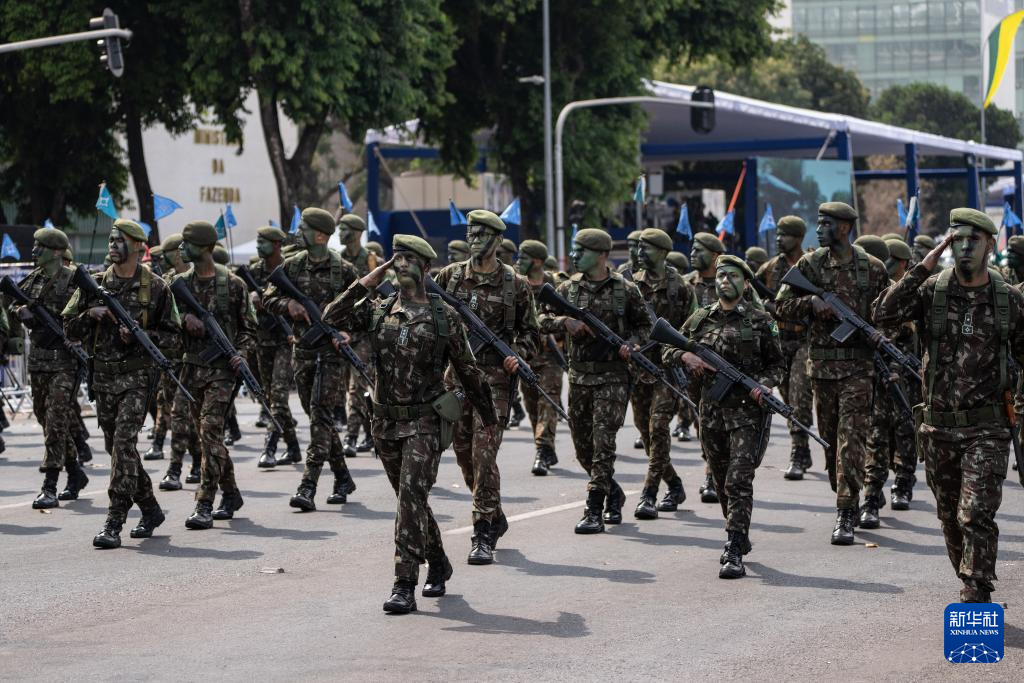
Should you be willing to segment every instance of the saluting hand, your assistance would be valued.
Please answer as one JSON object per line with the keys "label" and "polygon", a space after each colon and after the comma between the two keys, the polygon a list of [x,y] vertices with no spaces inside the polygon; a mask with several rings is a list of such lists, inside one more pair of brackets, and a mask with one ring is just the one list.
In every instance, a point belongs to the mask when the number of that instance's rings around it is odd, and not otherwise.
{"label": "saluting hand", "polygon": [[934,271],[938,264],[941,256],[948,247],[955,239],[957,235],[955,231],[949,231],[941,242],[924,257],[921,262],[929,271]]}
{"label": "saluting hand", "polygon": [[375,268],[366,275],[362,277],[359,281],[363,286],[370,290],[375,289],[378,285],[382,283],[388,270],[392,267],[395,257],[393,257]]}

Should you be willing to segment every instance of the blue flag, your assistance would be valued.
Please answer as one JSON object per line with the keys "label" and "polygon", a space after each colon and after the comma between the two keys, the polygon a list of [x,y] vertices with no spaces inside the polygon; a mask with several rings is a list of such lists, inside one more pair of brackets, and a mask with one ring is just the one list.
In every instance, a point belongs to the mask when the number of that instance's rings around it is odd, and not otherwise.
{"label": "blue flag", "polygon": [[368,211],[367,218],[367,235],[374,234],[380,237],[380,232],[378,228],[373,215],[372,212]]}
{"label": "blue flag", "polygon": [[280,229],[280,224],[276,220],[272,218],[268,220],[268,224],[273,227]]}
{"label": "blue flag", "polygon": [[298,232],[301,219],[301,213],[297,205],[294,205],[293,215],[290,226],[289,233],[294,234]]}
{"label": "blue flag", "polygon": [[454,227],[467,225],[467,220],[464,214],[462,214],[451,199],[449,203],[450,219],[450,225]]}
{"label": "blue flag", "polygon": [[766,209],[759,226],[759,233],[765,233],[775,229],[776,227],[776,222],[774,218],[772,208],[770,203],[766,203]]}
{"label": "blue flag", "polygon": [[217,232],[218,239],[224,239],[226,236],[226,232],[225,217],[222,211],[214,225]]}
{"label": "blue flag", "polygon": [[105,183],[102,182],[96,204],[96,209],[110,217],[111,219],[116,220],[119,218],[113,199],[108,190]]}
{"label": "blue flag", "polygon": [[175,211],[183,207],[172,199],[159,195],[153,194],[154,212],[154,219],[158,221],[173,213]]}
{"label": "blue flag", "polygon": [[521,221],[520,202],[518,197],[513,199],[510,203],[500,215],[500,217],[506,224],[521,225]]}
{"label": "blue flag", "polygon": [[344,208],[345,212],[351,212],[353,208],[353,204],[348,195],[345,185],[343,181],[339,181],[338,184],[339,200],[342,207]]}
{"label": "blue flag", "polygon": [[1016,228],[1022,225],[1021,219],[1017,216],[1008,202],[1004,202],[1004,211],[1003,224],[1009,228]]}
{"label": "blue flag", "polygon": [[0,258],[12,258],[16,260],[20,260],[21,256],[19,251],[10,236],[6,232],[3,236],[2,245],[0,248]]}
{"label": "blue flag", "polygon": [[226,207],[224,214],[226,224],[229,229],[239,225],[233,213],[231,206],[229,202]]}
{"label": "blue flag", "polygon": [[641,175],[636,184],[633,198],[636,203],[644,203],[646,191],[646,181],[645,176]]}
{"label": "blue flag", "polygon": [[691,226],[688,215],[688,205],[684,202],[681,208],[679,217],[676,228],[676,233],[681,237],[688,240],[692,240],[693,235]]}
{"label": "blue flag", "polygon": [[138,223],[143,230],[147,238],[151,235],[152,227],[147,223],[142,221],[141,218],[137,218],[134,222]]}
{"label": "blue flag", "polygon": [[734,211],[730,210],[720,221],[716,228],[720,240],[725,234],[734,235]]}
{"label": "blue flag", "polygon": [[907,218],[907,214],[903,203],[902,198],[897,198],[896,202],[896,206],[898,215],[899,226],[902,227],[906,224]]}
{"label": "blue flag", "polygon": [[570,245],[574,244],[576,240],[578,231],[578,224],[572,224],[572,231],[571,236]]}
{"label": "blue flag", "polygon": [[55,226],[50,218],[46,218],[43,224],[44,229],[45,228],[55,228]]}

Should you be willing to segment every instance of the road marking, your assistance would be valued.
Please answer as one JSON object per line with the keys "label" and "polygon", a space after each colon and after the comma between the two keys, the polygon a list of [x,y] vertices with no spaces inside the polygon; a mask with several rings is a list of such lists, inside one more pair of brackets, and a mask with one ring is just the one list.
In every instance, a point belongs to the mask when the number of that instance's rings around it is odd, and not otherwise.
{"label": "road marking", "polygon": [[[519,514],[507,517],[507,520],[510,525],[515,522],[531,519],[585,506],[586,501],[579,501],[568,503]],[[462,535],[474,532],[473,526],[465,526],[441,532],[443,536]],[[633,491],[623,491],[626,496],[638,494],[639,490]]]}

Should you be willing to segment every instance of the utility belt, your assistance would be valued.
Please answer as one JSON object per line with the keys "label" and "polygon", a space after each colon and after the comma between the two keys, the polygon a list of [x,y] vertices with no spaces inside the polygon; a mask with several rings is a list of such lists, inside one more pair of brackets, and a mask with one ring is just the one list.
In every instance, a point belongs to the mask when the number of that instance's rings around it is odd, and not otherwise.
{"label": "utility belt", "polygon": [[570,369],[580,372],[589,374],[606,373],[614,372],[619,373],[628,371],[626,364],[620,361],[570,361]]}
{"label": "utility belt", "polygon": [[293,358],[297,361],[315,361],[319,355],[322,363],[335,362],[341,363],[341,359],[331,343],[329,341],[314,348],[307,348],[299,346],[294,346]]}
{"label": "utility belt", "polygon": [[872,360],[874,353],[871,349],[861,348],[832,348],[812,347],[809,352],[809,356],[811,360],[835,361],[858,360]]}
{"label": "utility belt", "polygon": [[93,369],[94,373],[119,375],[128,373],[143,369],[148,369],[154,365],[152,359],[147,356],[140,356],[118,361],[104,361],[93,359]]}
{"label": "utility belt", "polygon": [[410,420],[435,414],[435,411],[431,403],[427,403],[406,405],[395,405],[383,404],[373,401],[373,413],[374,417],[381,417],[394,420]]}
{"label": "utility belt", "polygon": [[74,360],[70,352],[63,348],[53,349],[49,349],[41,348],[37,346],[32,346],[30,352],[29,359],[31,363],[44,362],[50,362],[69,361]]}
{"label": "utility belt", "polygon": [[998,403],[967,410],[946,412],[936,411],[921,405],[921,419],[923,423],[931,426],[948,428],[973,426],[975,425],[997,423],[1003,425],[1008,425],[1008,418],[1004,404]]}

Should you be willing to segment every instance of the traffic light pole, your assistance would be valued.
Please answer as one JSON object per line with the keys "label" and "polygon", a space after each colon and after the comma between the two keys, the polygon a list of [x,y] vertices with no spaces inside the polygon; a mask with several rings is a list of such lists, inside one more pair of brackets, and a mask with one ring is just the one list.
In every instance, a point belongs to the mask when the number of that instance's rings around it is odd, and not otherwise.
{"label": "traffic light pole", "polygon": [[119,28],[96,30],[53,36],[10,43],[0,44],[0,53],[6,53],[51,46],[68,43],[109,38],[118,38],[126,40],[130,40],[132,36],[131,30]]}

